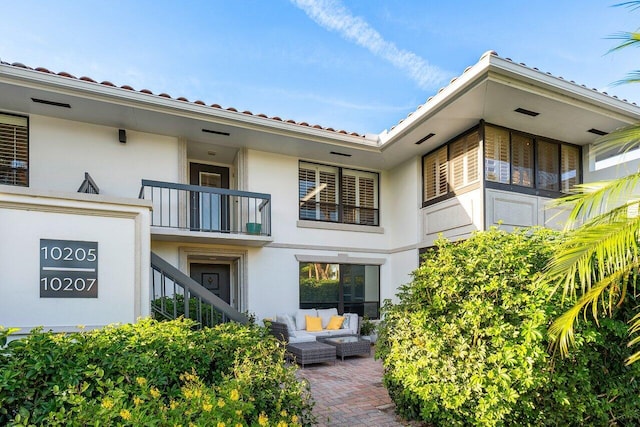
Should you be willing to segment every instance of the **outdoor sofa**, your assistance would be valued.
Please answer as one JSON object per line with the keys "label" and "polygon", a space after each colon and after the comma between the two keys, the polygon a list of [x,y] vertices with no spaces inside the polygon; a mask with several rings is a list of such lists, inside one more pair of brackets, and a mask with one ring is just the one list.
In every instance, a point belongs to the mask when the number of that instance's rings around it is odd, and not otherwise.
{"label": "outdoor sofa", "polygon": [[[337,309],[314,309],[298,310],[295,316],[286,314],[280,314],[276,316],[276,321],[266,322],[272,333],[275,337],[285,344],[288,358],[292,359],[303,367],[307,364],[329,362],[335,363],[336,357],[336,347],[316,340],[324,338],[348,336],[357,336],[359,332],[359,318],[357,314],[347,313],[342,316],[344,320],[338,329],[327,329],[332,316],[337,316]],[[317,317],[321,318],[322,329],[318,331],[307,331],[306,316]],[[302,318],[306,321],[297,321]]]}
{"label": "outdoor sofa", "polygon": [[[357,313],[345,313],[339,316],[336,308],[329,308],[327,309],[299,309],[295,314],[281,313],[276,316],[276,322],[283,323],[287,326],[289,337],[289,343],[313,342],[318,338],[323,338],[353,335],[359,335],[359,318]],[[307,323],[307,316],[314,318],[320,318],[321,326],[321,330],[312,330]],[[332,317],[341,317],[344,319],[338,329],[327,329],[329,328]]]}

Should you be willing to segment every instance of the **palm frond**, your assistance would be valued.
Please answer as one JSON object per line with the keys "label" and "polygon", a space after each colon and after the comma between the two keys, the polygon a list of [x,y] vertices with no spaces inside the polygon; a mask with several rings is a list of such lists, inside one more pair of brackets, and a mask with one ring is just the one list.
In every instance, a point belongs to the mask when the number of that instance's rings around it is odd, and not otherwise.
{"label": "palm frond", "polygon": [[615,180],[595,182],[591,183],[578,185],[573,188],[573,193],[563,198],[557,199],[549,204],[550,208],[571,209],[567,222],[566,227],[568,229],[574,228],[577,224],[582,223],[620,207],[625,204],[629,204],[632,200],[640,198],[640,194],[638,191],[638,185],[640,182],[640,172],[638,172]]}
{"label": "palm frond", "polygon": [[606,38],[616,40],[621,40],[622,42],[618,45],[610,49],[607,54],[627,47],[637,45],[640,41],[640,33],[636,32],[617,32]]}
{"label": "palm frond", "polygon": [[[630,320],[629,335],[637,334],[640,330],[640,311]],[[628,358],[625,362],[626,365],[629,365],[639,360],[640,360],[640,351],[637,351]],[[640,343],[640,335],[634,338],[628,343],[628,347],[631,347],[639,343]]]}
{"label": "palm frond", "polygon": [[[604,292],[621,282],[622,282],[624,277],[629,275],[630,270],[623,271],[618,271],[606,277],[601,281],[595,284],[586,292],[582,296],[572,307],[554,321],[549,328],[548,332],[551,338],[550,342],[550,346],[554,351],[558,348],[562,356],[566,357],[569,353],[569,347],[575,345],[574,327],[576,320],[584,309],[586,317],[586,307],[591,306],[591,313],[597,324],[599,315],[598,304],[599,300],[605,303]],[[614,292],[610,292],[608,297],[613,298]]]}
{"label": "palm frond", "polygon": [[607,276],[621,270],[625,270],[637,263],[639,250],[637,240],[640,233],[640,217],[635,218],[582,227],[572,233],[569,239],[559,245],[553,258],[547,266],[545,273],[547,279],[558,286],[563,284],[563,297],[576,297],[576,278],[579,282],[582,294],[590,290],[592,283],[602,281]]}
{"label": "palm frond", "polygon": [[629,8],[633,10],[640,8],[640,1],[636,0],[632,0],[634,1],[629,1],[618,3],[611,6],[614,7],[625,7]]}
{"label": "palm frond", "polygon": [[596,140],[592,151],[594,155],[602,154],[614,150],[621,154],[639,147],[640,145],[640,127],[638,124],[634,124],[620,128],[608,134],[601,137]]}
{"label": "palm frond", "polygon": [[639,83],[640,81],[640,70],[634,70],[634,71],[627,73],[627,75],[623,78],[619,80],[615,81],[610,84],[613,86],[618,86],[624,84],[628,84]]}

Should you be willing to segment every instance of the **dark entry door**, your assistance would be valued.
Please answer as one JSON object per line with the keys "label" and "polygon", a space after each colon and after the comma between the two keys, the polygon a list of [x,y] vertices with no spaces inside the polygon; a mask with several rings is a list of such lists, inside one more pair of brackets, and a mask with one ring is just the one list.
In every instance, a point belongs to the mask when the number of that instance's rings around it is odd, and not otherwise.
{"label": "dark entry door", "polygon": [[230,265],[226,264],[210,264],[190,263],[190,277],[226,302],[231,305],[230,294]]}
{"label": "dark entry door", "polygon": [[[229,203],[228,196],[201,192],[192,192],[190,199],[191,217],[191,229],[196,230],[229,232]],[[211,165],[195,163],[190,163],[190,185],[228,189],[229,187],[229,168]]]}

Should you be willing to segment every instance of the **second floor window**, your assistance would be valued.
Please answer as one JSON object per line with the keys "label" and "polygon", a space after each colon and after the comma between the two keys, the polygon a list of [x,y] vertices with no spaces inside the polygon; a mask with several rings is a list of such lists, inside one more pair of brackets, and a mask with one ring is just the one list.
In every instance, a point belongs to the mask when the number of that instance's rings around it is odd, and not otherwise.
{"label": "second floor window", "polygon": [[305,162],[300,162],[299,169],[299,201],[300,207],[299,218],[303,220],[312,220],[376,226],[379,226],[378,195],[378,174],[376,173]]}
{"label": "second floor window", "polygon": [[28,165],[29,161],[28,142],[28,119],[24,117],[5,114],[0,114],[0,184],[4,184],[20,186],[28,186]]}
{"label": "second floor window", "polygon": [[425,203],[448,195],[453,192],[459,191],[469,187],[479,182],[479,135],[477,129],[458,137],[449,143],[423,157],[423,187],[424,191],[423,199]]}
{"label": "second floor window", "polygon": [[487,181],[554,192],[567,192],[575,185],[580,182],[580,148],[577,146],[490,125],[485,125],[485,176]]}

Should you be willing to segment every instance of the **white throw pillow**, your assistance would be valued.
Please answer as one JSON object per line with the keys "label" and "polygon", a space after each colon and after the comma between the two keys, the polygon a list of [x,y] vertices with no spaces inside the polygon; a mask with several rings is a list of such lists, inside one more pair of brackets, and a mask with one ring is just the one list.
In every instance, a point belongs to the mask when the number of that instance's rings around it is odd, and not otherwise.
{"label": "white throw pillow", "polygon": [[328,309],[318,309],[317,312],[322,321],[322,328],[325,330],[332,316],[336,316],[338,315],[337,308],[330,308]]}
{"label": "white throw pillow", "polygon": [[305,316],[308,315],[313,317],[317,317],[317,310],[315,309],[299,309],[296,314],[295,319],[296,330],[306,330],[306,321]]}
{"label": "white throw pillow", "polygon": [[349,315],[349,313],[344,313],[343,318],[344,316],[344,319],[341,329],[349,329],[350,320],[351,318]]}
{"label": "white throw pillow", "polygon": [[349,331],[350,334],[357,334],[358,322],[358,315],[355,313],[344,313],[345,320],[343,324],[342,328]]}

